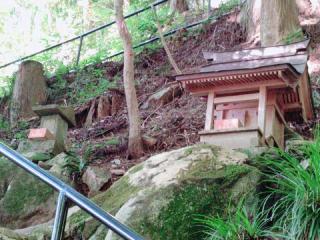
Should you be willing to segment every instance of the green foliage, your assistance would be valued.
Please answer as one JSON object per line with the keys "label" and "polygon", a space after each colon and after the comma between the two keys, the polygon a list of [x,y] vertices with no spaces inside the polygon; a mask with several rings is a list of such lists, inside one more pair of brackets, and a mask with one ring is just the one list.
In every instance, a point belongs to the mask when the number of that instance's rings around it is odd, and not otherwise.
{"label": "green foliage", "polygon": [[61,63],[60,62],[58,66],[57,64],[57,68],[54,74],[53,75],[55,76],[55,80],[53,84],[51,86],[48,91],[48,95],[49,99],[54,99],[54,98],[63,94],[66,92],[68,84],[64,77],[70,70],[70,68]]}
{"label": "green foliage", "polygon": [[[207,159],[201,164],[196,164],[189,169],[187,174],[182,174],[179,178],[180,186],[174,187],[172,191],[167,189],[166,192],[155,193],[155,199],[163,198],[170,199],[169,203],[158,212],[160,212],[156,219],[150,218],[140,221],[136,229],[140,232],[154,240],[165,240],[169,239],[182,240],[204,239],[206,233],[199,231],[199,224],[195,224],[195,216],[201,215],[212,216],[225,216],[227,204],[225,199],[232,198],[232,204],[234,204],[242,193],[242,191],[234,192],[233,187],[245,184],[243,192],[251,188],[249,182],[255,173],[256,169],[249,166],[231,165],[218,170],[214,169],[215,163],[215,159]],[[191,154],[190,150],[186,150],[186,155]],[[173,194],[165,197],[162,197],[171,193]],[[162,196],[158,198],[157,194]]]}
{"label": "green foliage", "polygon": [[[27,173],[23,170],[18,168],[8,160],[4,158],[0,158],[0,181],[3,185],[0,186],[1,210],[11,215],[15,216],[26,213],[31,207],[36,206],[42,204],[50,197],[53,192],[53,189],[49,187],[44,183],[32,176]],[[10,188],[8,188],[9,184],[10,182]],[[7,191],[3,191],[4,188]]]}
{"label": "green foliage", "polygon": [[2,116],[0,114],[0,131],[8,131],[10,129],[10,125],[7,119],[6,119]]}
{"label": "green foliage", "polygon": [[14,138],[18,140],[28,139],[27,138],[28,131],[30,127],[30,123],[23,120],[19,120],[17,125],[15,129],[14,130]]}
{"label": "green foliage", "polygon": [[84,149],[83,158],[88,162],[90,161],[95,152],[108,146],[115,146],[120,144],[120,142],[119,138],[115,137],[114,137],[102,142],[94,144],[90,143],[89,145],[84,147]]}
{"label": "green foliage", "polygon": [[221,212],[224,207],[223,197],[217,185],[213,184],[205,184],[204,184],[183,186],[179,189],[165,209],[160,212],[158,219],[154,222],[145,221],[142,225],[143,231],[147,231],[151,235],[149,239],[162,240],[172,239],[179,240],[201,239],[202,233],[198,233],[198,228],[194,224],[194,220],[193,216],[198,213],[210,215],[213,212]]}
{"label": "green foliage", "polygon": [[283,41],[285,44],[289,44],[299,41],[303,39],[303,34],[301,29],[298,29],[288,34],[283,40]]}
{"label": "green foliage", "polygon": [[307,166],[300,163],[300,159],[295,156],[277,149],[274,154],[266,154],[257,160],[267,168],[266,174],[267,178],[266,182],[269,187],[269,195],[266,200],[275,200],[272,207],[272,220],[280,227],[276,229],[282,232],[286,239],[302,239],[315,240],[320,238],[320,160],[320,134],[319,129],[316,130],[314,142],[306,142],[300,147],[303,152],[304,158],[308,163]]}
{"label": "green foliage", "polygon": [[239,0],[228,0],[230,1],[220,3],[220,4],[217,10],[214,14],[215,17],[218,17],[223,15],[229,12],[236,7],[240,5],[241,1]]}
{"label": "green foliage", "polygon": [[256,240],[269,237],[273,234],[270,231],[266,230],[268,222],[268,218],[263,210],[259,213],[251,213],[248,209],[248,207],[244,204],[246,200],[242,199],[237,206],[235,213],[230,205],[227,210],[228,214],[227,218],[222,217],[218,216],[213,217],[201,216],[201,215],[196,218],[197,223],[204,228],[203,232],[205,233],[207,240],[240,240],[249,239]]}
{"label": "green foliage", "polygon": [[14,85],[15,77],[16,76],[13,76],[9,77],[0,77],[0,103],[2,99],[6,99],[11,97],[12,95]]}
{"label": "green foliage", "polygon": [[[102,78],[101,78],[96,81],[87,81],[84,85],[84,83],[79,86],[78,87],[75,91],[71,92],[69,92],[69,96],[71,100],[72,103],[76,103],[79,104],[84,103],[97,96],[101,95],[108,90],[109,87],[114,87],[114,83],[111,82],[106,79]],[[82,89],[81,90],[81,91],[78,90]]]}
{"label": "green foliage", "polygon": [[79,157],[75,152],[69,151],[71,152],[68,152],[65,161],[66,159],[66,163],[63,166],[63,168],[67,171],[69,175],[72,175],[76,173],[80,173],[81,174],[83,170],[86,166],[88,164],[86,160],[81,157]]}

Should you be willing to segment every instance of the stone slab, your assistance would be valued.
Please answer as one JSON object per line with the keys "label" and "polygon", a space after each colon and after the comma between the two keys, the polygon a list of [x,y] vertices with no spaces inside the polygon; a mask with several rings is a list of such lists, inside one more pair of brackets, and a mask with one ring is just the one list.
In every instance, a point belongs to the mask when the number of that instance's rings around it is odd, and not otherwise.
{"label": "stone slab", "polygon": [[36,140],[41,141],[50,140],[54,140],[55,138],[51,132],[46,128],[39,128],[37,129],[30,129],[28,137],[28,139]]}
{"label": "stone slab", "polygon": [[38,141],[34,141],[27,139],[29,140],[21,141],[19,145],[17,151],[21,153],[23,155],[30,160],[37,161],[44,161],[49,159],[57,153],[57,151],[55,148],[55,140]]}
{"label": "stone slab", "polygon": [[39,117],[54,115],[59,115],[68,123],[69,127],[73,127],[77,125],[76,124],[74,109],[72,107],[68,107],[62,106],[56,104],[52,104],[48,105],[37,105],[31,108]]}
{"label": "stone slab", "polygon": [[67,138],[68,123],[66,121],[65,122],[61,116],[56,114],[57,115],[45,116],[41,117],[41,121],[40,126],[42,128],[47,128],[54,136],[56,141],[55,148],[57,151],[57,153],[62,153],[65,149],[65,145]]}

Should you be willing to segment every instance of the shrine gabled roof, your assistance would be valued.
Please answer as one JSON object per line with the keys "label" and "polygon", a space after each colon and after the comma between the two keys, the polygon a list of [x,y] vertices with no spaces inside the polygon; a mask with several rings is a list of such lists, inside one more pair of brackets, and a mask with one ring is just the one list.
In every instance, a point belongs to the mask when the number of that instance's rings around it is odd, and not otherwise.
{"label": "shrine gabled roof", "polygon": [[252,69],[260,67],[277,65],[282,64],[290,64],[297,72],[301,74],[304,72],[308,57],[307,49],[310,41],[309,39],[306,40],[286,45],[258,48],[246,49],[239,51],[217,52],[204,52],[204,58],[211,63],[201,68],[201,72],[213,72],[234,70],[247,69]]}
{"label": "shrine gabled roof", "polygon": [[[215,68],[219,71],[221,70],[240,69],[244,68],[244,65],[240,66],[234,65],[237,63],[249,63],[254,69],[254,66],[268,66],[276,64],[286,64],[297,65],[302,64],[306,62],[307,51],[310,41],[309,39],[306,40],[286,45],[245,49],[238,51],[212,52],[203,52],[204,57],[210,64],[203,67],[202,73],[207,68],[211,66],[212,71],[216,71]],[[225,64],[225,69],[218,66],[221,64]],[[305,57],[295,57],[299,55],[305,55]],[[296,71],[300,72],[299,66]]]}
{"label": "shrine gabled roof", "polygon": [[309,40],[293,43],[295,44],[261,48],[257,48],[238,51],[232,51],[219,53],[213,52],[208,52],[204,53],[204,56],[209,62],[210,58],[213,62],[202,67],[199,73],[176,75],[176,79],[184,84],[184,86],[198,85],[200,87],[205,87],[223,85],[227,85],[237,83],[247,84],[252,82],[256,82],[270,80],[276,80],[285,81],[288,85],[296,83],[298,79],[305,71],[307,64],[308,56],[307,49],[309,44]]}
{"label": "shrine gabled roof", "polygon": [[270,67],[278,65],[285,64],[290,65],[298,74],[302,74],[305,70],[308,58],[308,54],[299,54],[297,55],[288,56],[274,57],[263,58],[252,60],[247,60],[230,62],[218,63],[207,65],[201,68],[200,72],[226,72],[234,70],[238,70],[255,69],[263,67]]}

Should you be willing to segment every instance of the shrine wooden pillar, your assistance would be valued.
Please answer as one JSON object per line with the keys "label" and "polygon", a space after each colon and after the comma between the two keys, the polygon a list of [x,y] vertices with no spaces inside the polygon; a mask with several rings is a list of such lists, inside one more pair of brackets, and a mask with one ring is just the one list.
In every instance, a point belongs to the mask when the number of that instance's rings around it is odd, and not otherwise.
{"label": "shrine wooden pillar", "polygon": [[205,123],[205,130],[207,131],[211,130],[213,125],[214,109],[214,99],[215,95],[213,91],[211,91],[210,93],[209,91],[207,102],[206,118]]}
{"label": "shrine wooden pillar", "polygon": [[263,137],[265,137],[265,133],[266,117],[267,98],[267,87],[265,86],[260,86],[259,91],[259,95],[258,112],[258,127],[261,131],[263,135]]}

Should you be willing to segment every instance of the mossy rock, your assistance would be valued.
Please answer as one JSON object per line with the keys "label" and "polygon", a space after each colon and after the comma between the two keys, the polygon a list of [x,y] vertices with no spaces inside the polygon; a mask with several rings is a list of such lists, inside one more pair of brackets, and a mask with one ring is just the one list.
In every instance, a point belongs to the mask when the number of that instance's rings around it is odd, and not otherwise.
{"label": "mossy rock", "polygon": [[[160,240],[182,240],[200,239],[199,230],[194,221],[196,214],[209,215],[226,215],[226,209],[236,205],[243,196],[247,195],[248,203],[253,209],[257,201],[257,189],[261,174],[256,168],[245,164],[247,160],[247,155],[241,152],[231,151],[208,145],[196,145],[194,146],[155,155],[139,165],[134,167],[123,177],[118,181],[106,192],[96,196],[93,200],[104,209],[114,215],[118,219],[142,235],[145,239]],[[68,217],[67,224],[67,236],[72,238],[79,237],[85,239],[110,240],[121,239],[111,232],[107,232],[106,228],[97,222],[84,212],[80,210]]]}
{"label": "mossy rock", "polygon": [[0,239],[3,240],[26,240],[28,239],[24,236],[20,235],[9,229],[3,228],[0,227]]}
{"label": "mossy rock", "polygon": [[17,228],[21,228],[29,226],[35,223],[39,223],[47,221],[53,217],[55,209],[55,196],[53,189],[46,185],[17,166],[11,163],[6,158],[0,158],[0,223],[1,227]]}

